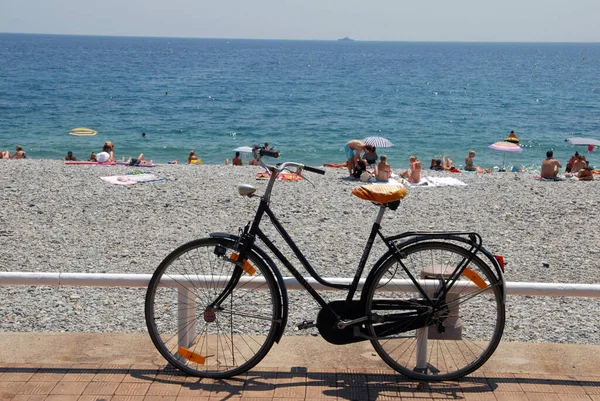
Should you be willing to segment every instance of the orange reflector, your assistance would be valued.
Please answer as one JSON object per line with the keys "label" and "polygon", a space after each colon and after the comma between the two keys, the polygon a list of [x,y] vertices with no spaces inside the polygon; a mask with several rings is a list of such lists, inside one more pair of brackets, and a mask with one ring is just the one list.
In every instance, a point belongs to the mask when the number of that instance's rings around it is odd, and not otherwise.
{"label": "orange reflector", "polygon": [[[256,273],[256,269],[246,260],[244,260],[244,262],[242,266],[242,269],[252,276],[253,275]],[[237,261],[239,256],[236,252],[232,253],[231,258],[232,260]]]}
{"label": "orange reflector", "polygon": [[487,287],[487,285],[485,281],[474,271],[468,268],[465,268],[462,274],[470,280],[481,289],[483,289]]}
{"label": "orange reflector", "polygon": [[188,349],[182,346],[181,346],[178,351],[177,353],[184,358],[190,361],[200,364],[204,365],[206,360],[206,358],[200,355],[195,353]]}
{"label": "orange reflector", "polygon": [[495,255],[495,257],[499,264],[502,271],[503,272],[505,272],[505,264],[503,256]]}

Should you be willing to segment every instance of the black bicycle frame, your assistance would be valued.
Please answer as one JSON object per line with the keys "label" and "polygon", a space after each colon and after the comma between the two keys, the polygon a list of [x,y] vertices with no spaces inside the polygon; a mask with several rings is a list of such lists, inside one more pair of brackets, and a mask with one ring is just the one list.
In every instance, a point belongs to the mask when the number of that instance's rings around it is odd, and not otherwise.
{"label": "black bicycle frame", "polygon": [[[379,235],[388,248],[393,252],[398,262],[413,282],[418,290],[429,306],[433,306],[433,302],[426,292],[402,262],[401,253],[396,245],[394,240],[403,236],[385,237],[380,230],[380,224],[376,221],[373,225],[353,279],[350,285],[331,283],[321,277],[306,258],[279,221],[269,206],[267,201],[261,198],[257,212],[249,228],[247,227],[240,241],[240,254],[235,264],[241,265],[247,252],[251,249],[257,237],[262,241],[285,266],[296,279],[321,306],[339,318],[344,318],[336,313],[259,227],[265,213],[273,225],[305,269],[316,281],[325,286],[330,288],[348,290],[346,304],[348,308],[356,292],[376,236]],[[481,241],[474,241],[475,243],[469,252],[471,256],[460,263],[440,290],[447,293],[456,279],[472,259],[481,246]],[[242,274],[241,267],[238,272],[233,274],[232,278],[224,290],[210,306],[217,306],[237,284]],[[448,239],[448,233],[421,233],[425,239],[443,238]],[[437,298],[441,294],[434,294],[433,298]],[[467,233],[452,233],[452,235],[465,234]],[[450,285],[446,285],[449,281]]]}

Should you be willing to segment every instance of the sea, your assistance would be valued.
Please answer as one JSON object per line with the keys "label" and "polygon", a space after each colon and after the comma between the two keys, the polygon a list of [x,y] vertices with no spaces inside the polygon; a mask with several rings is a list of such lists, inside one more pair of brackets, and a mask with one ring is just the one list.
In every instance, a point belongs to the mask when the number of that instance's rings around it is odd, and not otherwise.
{"label": "sea", "polygon": [[[477,151],[475,163],[483,167],[514,166],[528,170],[539,168],[547,150],[553,150],[556,158],[564,164],[575,151],[585,154],[592,165],[600,165],[600,149],[571,146],[565,138],[578,137],[600,139],[600,43],[484,43],[261,40],[49,35],[1,33],[0,38],[0,150],[13,150],[21,145],[31,159],[61,159],[71,150],[79,160],[87,160],[92,151],[99,152],[105,140],[114,142],[116,159],[135,157],[144,152],[145,158],[162,164],[174,160],[184,163],[191,149],[207,164],[222,164],[234,156],[234,148],[267,142],[280,153],[280,161],[295,161],[310,165],[345,162],[344,144],[349,140],[379,135],[396,146],[376,149],[379,155],[386,154],[392,167],[408,166],[408,156],[417,155],[427,168],[432,158],[449,157],[460,167],[470,149]],[[504,152],[487,148],[495,142],[503,140],[514,129],[523,152]],[[97,136],[84,138],[67,135],[71,128],[87,127],[98,131]]]}

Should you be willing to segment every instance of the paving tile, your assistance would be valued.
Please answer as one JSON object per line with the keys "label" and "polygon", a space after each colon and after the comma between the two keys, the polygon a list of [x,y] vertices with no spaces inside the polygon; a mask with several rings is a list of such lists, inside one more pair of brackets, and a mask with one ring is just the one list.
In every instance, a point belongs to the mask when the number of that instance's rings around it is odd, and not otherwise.
{"label": "paving tile", "polygon": [[197,377],[195,382],[187,382],[182,384],[180,389],[179,396],[194,397],[210,397],[211,393],[214,386],[214,381],[197,380]]}
{"label": "paving tile", "polygon": [[3,373],[0,377],[0,382],[25,382],[29,380],[34,374],[36,370],[30,371],[23,371],[14,369],[16,370],[10,370]]}
{"label": "paving tile", "polygon": [[529,401],[560,401],[558,394],[554,393],[550,393],[544,392],[546,393],[534,392],[526,392],[526,395]]}
{"label": "paving tile", "polygon": [[129,382],[121,382],[115,391],[114,395],[123,395],[142,396],[146,394],[151,384],[150,382],[145,383]]}
{"label": "paving tile", "polygon": [[54,371],[51,372],[47,371],[43,371],[41,370],[35,373],[29,380],[30,382],[35,381],[48,381],[53,382],[51,381],[57,382],[62,380],[66,373],[66,369],[65,368],[64,372]]}
{"label": "paving tile", "polygon": [[560,400],[563,401],[590,401],[591,399],[589,395],[583,394],[562,393],[558,394]]}
{"label": "paving tile", "polygon": [[464,399],[467,401],[496,401],[496,397],[492,391],[484,392],[470,392],[465,390],[463,393],[464,395]]}
{"label": "paving tile", "polygon": [[176,401],[218,401],[216,400],[228,401],[232,399],[228,398],[219,398],[199,397],[179,396],[176,399]]}
{"label": "paving tile", "polygon": [[121,382],[152,382],[155,378],[158,373],[158,368],[152,365],[145,365],[139,364],[130,366],[128,371]]}
{"label": "paving tile", "polygon": [[76,400],[79,401],[112,401],[113,399],[111,395],[82,395]]}
{"label": "paving tile", "polygon": [[114,395],[111,399],[110,401],[144,401],[145,396],[130,396],[118,395]]}
{"label": "paving tile", "polygon": [[81,395],[89,382],[78,382],[62,381],[57,383],[55,387],[51,390],[50,395]]}
{"label": "paving tile", "polygon": [[43,401],[78,401],[79,395],[67,395],[61,394],[63,395],[50,395]]}
{"label": "paving tile", "polygon": [[589,394],[590,398],[594,401],[600,401],[600,395],[598,394]]}
{"label": "paving tile", "polygon": [[539,377],[539,375],[533,375],[519,374],[516,379],[523,391],[527,392],[538,393],[555,393],[555,391],[552,387],[550,381]]}
{"label": "paving tile", "polygon": [[528,401],[528,399],[525,393],[524,392],[512,391],[513,392],[507,391],[495,391],[494,394],[496,398],[497,401]]}
{"label": "paving tile", "polygon": [[212,386],[210,397],[216,399],[226,397],[230,397],[231,399],[240,398],[242,394],[245,383],[245,381],[235,377],[234,378],[228,379],[215,380]]}
{"label": "paving tile", "polygon": [[486,375],[487,380],[490,387],[493,391],[506,392],[521,392],[523,391],[519,383],[516,378],[514,374],[498,375]]}
{"label": "paving tile", "polygon": [[151,384],[147,391],[146,396],[177,396],[180,391],[181,387],[181,383],[158,383],[156,382]]}
{"label": "paving tile", "polygon": [[119,384],[114,382],[90,382],[85,388],[83,392],[84,395],[113,395]]}
{"label": "paving tile", "polygon": [[88,364],[77,364],[72,366],[61,380],[62,381],[88,382],[92,380],[93,378],[98,372],[100,365]]}
{"label": "paving tile", "polygon": [[10,399],[10,396],[14,396],[14,395],[18,394],[19,390],[24,386],[26,382],[25,382],[6,381],[8,382],[0,382],[0,395],[4,399]]}
{"label": "paving tile", "polygon": [[44,394],[26,395],[20,394],[22,395],[15,395],[12,399],[11,397],[11,401],[44,401],[48,395]]}
{"label": "paving tile", "polygon": [[[129,365],[120,365],[102,364],[96,375],[92,381],[118,381],[118,382],[122,381],[123,377],[129,373]],[[100,378],[100,380],[97,379]]]}
{"label": "paving tile", "polygon": [[26,394],[30,395],[39,394],[44,394],[48,395],[58,382],[58,381],[53,382],[49,382],[26,382],[19,390],[18,394]]}
{"label": "paving tile", "polygon": [[600,395],[600,377],[580,377],[576,380],[578,380],[579,384],[584,390],[586,394],[591,395]]}
{"label": "paving tile", "polygon": [[306,397],[306,376],[303,374],[297,374],[285,372],[278,372],[277,376],[274,383],[275,387],[274,398],[303,399]]}

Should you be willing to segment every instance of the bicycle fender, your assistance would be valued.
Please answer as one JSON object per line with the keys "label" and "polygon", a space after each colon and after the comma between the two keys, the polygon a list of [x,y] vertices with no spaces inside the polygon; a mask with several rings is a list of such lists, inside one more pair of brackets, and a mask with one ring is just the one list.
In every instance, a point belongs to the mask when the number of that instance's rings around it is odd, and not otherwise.
{"label": "bicycle fender", "polygon": [[[278,344],[283,335],[287,325],[288,313],[288,296],[286,287],[281,273],[272,259],[267,253],[255,244],[253,244],[252,249],[270,268],[276,279],[279,287],[282,305],[282,316],[279,316],[281,323],[276,336],[275,340]],[[212,233],[209,233],[209,237],[226,239],[237,242],[240,237],[234,234],[219,232]]]}
{"label": "bicycle fender", "polygon": [[[409,238],[398,245],[398,248],[401,249],[406,246],[431,239],[439,239],[443,241],[454,241],[469,244],[471,243],[467,239],[457,235],[462,233],[447,233],[443,239],[442,234],[433,232],[435,233],[430,233],[431,237],[423,233],[406,233],[395,235],[388,238],[391,240],[395,240],[407,237]],[[479,251],[487,257],[493,267],[502,286],[503,302],[505,304],[507,298],[506,289],[506,282],[504,274],[500,266],[498,261],[495,257],[492,252],[482,245]],[[384,262],[388,258],[386,253],[383,257],[378,260],[374,266]]]}
{"label": "bicycle fender", "polygon": [[[506,281],[498,262],[490,251],[482,246],[480,250],[489,260],[494,267],[498,275],[498,278],[502,287],[502,301],[504,305],[506,301]],[[366,279],[363,288],[368,288],[370,284],[374,279],[375,274],[379,269],[382,264],[390,258],[394,257],[394,251],[389,250],[375,262]],[[427,241],[427,239],[415,237],[417,238],[412,238],[398,245],[398,249],[401,250],[405,247],[415,244],[419,242]],[[452,239],[458,241],[467,243],[469,242],[460,237]],[[363,300],[361,295],[361,297],[361,303]],[[366,292],[362,291],[364,295]]]}

